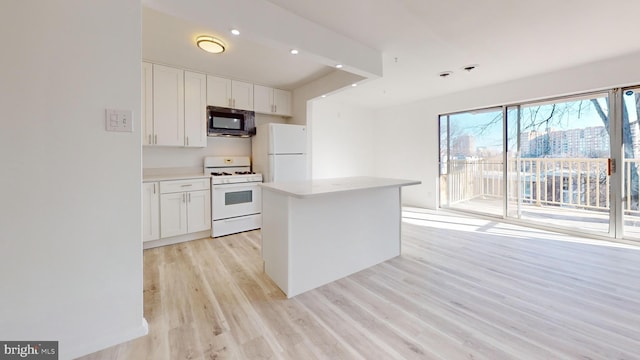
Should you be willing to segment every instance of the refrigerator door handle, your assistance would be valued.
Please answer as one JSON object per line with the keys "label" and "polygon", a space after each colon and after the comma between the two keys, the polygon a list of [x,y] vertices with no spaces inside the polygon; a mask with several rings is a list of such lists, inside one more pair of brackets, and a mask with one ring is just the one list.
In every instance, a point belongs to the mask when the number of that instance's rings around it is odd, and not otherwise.
{"label": "refrigerator door handle", "polygon": [[271,155],[270,158],[271,158],[269,162],[268,160],[269,166],[268,179],[266,179],[266,182],[274,182],[274,173],[276,158],[276,156]]}

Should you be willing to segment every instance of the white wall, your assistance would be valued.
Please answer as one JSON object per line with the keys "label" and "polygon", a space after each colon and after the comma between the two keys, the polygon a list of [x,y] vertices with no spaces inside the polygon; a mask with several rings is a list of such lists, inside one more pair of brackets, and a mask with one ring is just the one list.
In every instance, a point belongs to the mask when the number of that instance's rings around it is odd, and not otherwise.
{"label": "white wall", "polygon": [[345,104],[334,100],[329,97],[314,101],[309,103],[311,111],[311,121],[307,124],[310,132],[312,148],[312,178],[326,178],[356,176],[374,176],[374,163],[373,110]]}
{"label": "white wall", "polygon": [[363,77],[343,71],[336,70],[321,78],[317,79],[294,90],[292,96],[292,109],[293,117],[290,122],[294,124],[306,125],[310,114],[307,103],[310,99],[318,98],[322,95],[340,91],[354,83],[358,82],[364,79]]}
{"label": "white wall", "polygon": [[[48,0],[7,0],[0,2],[0,38],[2,44],[0,94],[0,163],[2,167],[0,178],[0,255],[0,283],[2,287],[0,301],[0,340],[59,340],[61,359],[73,358],[144,334],[142,270],[141,217],[141,146],[139,121],[140,109],[140,2],[128,0]],[[105,108],[133,110],[135,131],[131,133],[105,132]]]}
{"label": "white wall", "polygon": [[376,111],[376,131],[375,135],[376,153],[376,171],[379,175],[394,174],[398,177],[421,180],[423,185],[403,188],[403,203],[430,208],[437,208],[438,170],[438,115],[449,112],[469,110],[491,106],[513,103],[628,85],[640,84],[640,52],[608,60],[551,73],[478,89],[475,89]]}

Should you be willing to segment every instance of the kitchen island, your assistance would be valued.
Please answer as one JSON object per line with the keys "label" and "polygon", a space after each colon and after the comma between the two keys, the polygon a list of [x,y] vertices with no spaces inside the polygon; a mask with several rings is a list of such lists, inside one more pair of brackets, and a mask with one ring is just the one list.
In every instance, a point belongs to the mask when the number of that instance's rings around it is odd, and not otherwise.
{"label": "kitchen island", "polygon": [[262,184],[262,255],[264,262],[264,270],[289,298],[357,272],[400,255],[401,217],[401,186],[418,185],[420,181],[370,177],[352,177],[348,178],[322,179],[298,182]]}

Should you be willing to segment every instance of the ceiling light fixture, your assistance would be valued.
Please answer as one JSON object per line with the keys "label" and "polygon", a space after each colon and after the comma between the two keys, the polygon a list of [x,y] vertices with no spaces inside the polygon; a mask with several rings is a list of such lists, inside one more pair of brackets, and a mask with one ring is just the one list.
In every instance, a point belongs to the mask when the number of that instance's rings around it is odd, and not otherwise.
{"label": "ceiling light fixture", "polygon": [[339,69],[344,67],[343,66],[342,64],[341,64],[336,64],[335,67]]}
{"label": "ceiling light fixture", "polygon": [[357,83],[354,83],[350,86],[355,87],[357,86]]}
{"label": "ceiling light fixture", "polygon": [[231,34],[235,35],[237,35],[235,36],[240,35],[240,31],[234,28],[235,29],[232,29],[230,30]]}
{"label": "ceiling light fixture", "polygon": [[296,49],[292,49],[291,51],[290,49],[290,53],[293,55],[296,55],[300,52]]}
{"label": "ceiling light fixture", "polygon": [[220,40],[211,36],[199,36],[196,40],[197,46],[201,49],[210,53],[215,53],[213,54],[221,53],[225,51],[225,47],[224,43]]}

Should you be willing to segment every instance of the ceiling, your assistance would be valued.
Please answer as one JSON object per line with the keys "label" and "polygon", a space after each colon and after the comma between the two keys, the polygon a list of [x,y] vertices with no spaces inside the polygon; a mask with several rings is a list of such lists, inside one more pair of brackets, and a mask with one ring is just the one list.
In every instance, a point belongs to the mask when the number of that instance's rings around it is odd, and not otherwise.
{"label": "ceiling", "polygon": [[[230,34],[227,29],[218,30],[213,26],[204,25],[163,13],[143,6],[142,17],[142,55],[143,59],[193,70],[282,89],[291,90],[334,71],[333,68],[317,63],[303,55],[293,56],[287,51],[281,51],[255,41],[247,39],[242,33],[237,37]],[[204,34],[214,34],[227,45],[225,53],[216,55],[204,52],[195,46],[195,37]]]}
{"label": "ceiling", "polygon": [[[640,9],[640,1],[630,0],[535,0],[446,0],[334,0],[312,1],[288,0],[235,0],[233,9],[225,0],[191,0],[184,2],[172,0],[143,0],[143,58],[285,89],[292,89],[337,70],[332,66],[342,58],[348,59],[344,71],[368,74],[368,79],[357,87],[344,90],[334,96],[353,103],[374,108],[389,106],[548,72],[640,51],[640,41],[633,34]],[[225,54],[217,56],[205,53],[194,46],[193,39],[200,33],[214,33],[230,44]],[[228,32],[234,24],[242,24],[248,31],[235,38]],[[376,75],[375,66],[367,67],[365,56],[381,62],[382,76]],[[202,13],[207,5],[221,10],[217,22],[215,12]],[[302,49],[299,55],[289,55],[289,49],[294,47]],[[442,79],[438,74],[444,71],[453,71],[451,76]],[[474,64],[479,66],[469,73],[461,68]]]}

